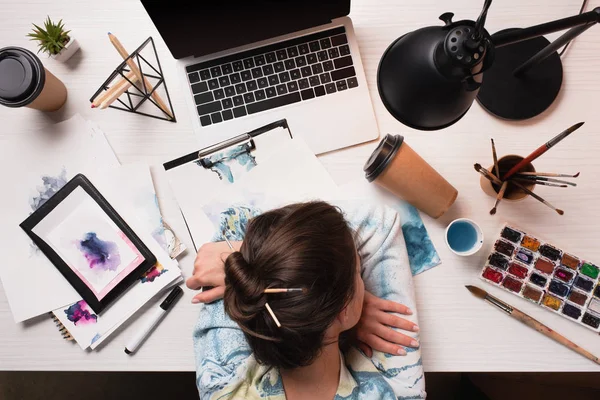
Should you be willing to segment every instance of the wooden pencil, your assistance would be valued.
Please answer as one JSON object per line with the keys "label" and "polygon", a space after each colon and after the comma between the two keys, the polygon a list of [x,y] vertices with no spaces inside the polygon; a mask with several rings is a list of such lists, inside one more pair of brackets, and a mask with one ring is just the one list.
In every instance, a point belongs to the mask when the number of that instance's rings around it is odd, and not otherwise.
{"label": "wooden pencil", "polygon": [[582,126],[585,122],[580,122],[568,128],[538,148],[533,152],[518,163],[506,173],[502,179],[506,180],[513,175],[518,172],[527,165],[542,155],[551,148]]}
{"label": "wooden pencil", "polygon": [[535,319],[516,308],[489,294],[484,290],[478,287],[467,284],[466,288],[477,297],[484,300],[490,304],[498,308],[514,318],[532,328],[538,332],[550,338],[583,356],[597,364],[600,364],[600,359],[594,355]]}
{"label": "wooden pencil", "polygon": [[495,146],[494,140],[495,139],[491,138],[491,142],[492,150],[494,165],[495,173],[496,177],[500,179],[500,174],[498,162],[497,154]]}
{"label": "wooden pencil", "polygon": [[[120,85],[115,87],[111,87],[109,95],[105,97],[98,107],[100,109],[105,109],[111,105],[115,101],[132,86],[127,80],[123,80]],[[137,77],[133,74],[131,79],[133,82],[137,82]]]}
{"label": "wooden pencil", "polygon": [[580,174],[580,172],[576,172],[578,173],[572,175],[568,174],[553,173],[533,172],[519,172],[518,175],[529,176],[553,177],[558,177],[577,178]]}
{"label": "wooden pencil", "polygon": [[[127,64],[131,70],[131,71],[135,73],[140,82],[143,82],[145,87],[148,92],[150,92],[154,89],[153,87],[146,77],[145,78],[136,64],[132,59],[128,59],[129,55],[130,55],[115,36],[109,32],[108,35],[111,42],[115,48],[124,60],[127,60]],[[173,119],[173,115],[171,113],[169,108],[162,99],[158,93],[154,91],[151,96],[156,102],[159,106],[162,111],[171,119]]]}
{"label": "wooden pencil", "polygon": [[494,207],[490,210],[490,214],[494,216],[497,210],[497,207],[499,203],[503,198],[507,187],[509,182],[507,181],[505,181],[502,185],[495,202]]}
{"label": "wooden pencil", "polygon": [[[127,88],[128,88],[132,85],[123,77],[121,77],[112,85],[107,89],[99,94],[93,101],[90,108],[95,108],[100,106],[112,93],[120,88],[124,84],[128,85]],[[135,74],[131,71],[124,75],[130,80],[128,81],[136,82],[137,78]]]}

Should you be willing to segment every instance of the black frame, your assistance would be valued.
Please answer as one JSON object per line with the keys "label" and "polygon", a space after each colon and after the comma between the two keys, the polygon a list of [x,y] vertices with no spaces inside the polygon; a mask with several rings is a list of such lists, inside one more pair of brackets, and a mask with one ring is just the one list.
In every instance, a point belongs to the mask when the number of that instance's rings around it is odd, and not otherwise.
{"label": "black frame", "polygon": [[[108,108],[112,108],[172,122],[177,122],[158,55],[154,43],[153,38],[149,37],[117,67],[90,99],[91,103],[102,92],[109,89],[109,84],[119,75],[144,95],[128,90],[123,94],[127,95],[127,103],[119,98],[117,100],[122,106],[122,107],[111,104]],[[148,91],[144,79],[141,83],[141,87],[124,75],[130,71],[126,62],[133,59],[143,76],[158,79],[157,83],[151,91]],[[151,96],[162,83],[164,87],[172,118],[167,115]],[[154,115],[145,113],[138,110],[141,106],[147,100],[156,106],[165,116],[161,117]],[[140,53],[149,43],[153,44],[152,47],[157,63],[158,70],[143,57]],[[141,97],[143,99],[134,107],[131,96]],[[152,71],[144,72],[140,58],[150,67]]]}
{"label": "black frame", "polygon": [[[135,233],[119,215],[116,211],[86,177],[79,173],[37,210],[19,225],[38,247],[77,291],[97,315],[104,310],[138,280],[140,276],[156,264],[157,259]],[[95,295],[59,255],[53,250],[51,246],[34,233],[33,229],[51,212],[78,187],[82,188],[100,207],[135,246],[144,259],[142,263],[122,280],[99,301]]]}

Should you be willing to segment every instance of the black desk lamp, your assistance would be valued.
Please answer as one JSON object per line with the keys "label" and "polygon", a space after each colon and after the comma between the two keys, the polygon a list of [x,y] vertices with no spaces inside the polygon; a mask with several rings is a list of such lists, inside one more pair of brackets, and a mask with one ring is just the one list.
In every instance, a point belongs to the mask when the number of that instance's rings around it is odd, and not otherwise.
{"label": "black desk lamp", "polygon": [[[453,13],[445,13],[439,17],[446,25],[427,27],[405,34],[390,45],[381,59],[378,71],[378,89],[384,105],[395,118],[406,125],[420,130],[435,130],[444,128],[456,122],[467,112],[475,98],[489,112],[501,118],[516,120],[530,118],[542,112],[551,105],[558,94],[562,81],[562,64],[556,50],[600,21],[600,7],[586,13],[523,29],[507,29],[490,36],[484,26],[491,0],[486,0],[478,21],[464,20],[452,22]],[[572,28],[551,44],[541,35]]]}

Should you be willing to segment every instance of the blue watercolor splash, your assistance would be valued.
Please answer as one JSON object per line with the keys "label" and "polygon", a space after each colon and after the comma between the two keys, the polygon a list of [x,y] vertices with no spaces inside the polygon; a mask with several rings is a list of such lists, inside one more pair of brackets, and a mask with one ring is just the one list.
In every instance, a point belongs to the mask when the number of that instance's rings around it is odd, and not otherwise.
{"label": "blue watercolor splash", "polygon": [[89,265],[90,269],[98,269],[106,271],[116,271],[122,261],[116,243],[109,241],[104,241],[98,238],[95,232],[90,232],[85,235],[84,239],[76,243],[77,247],[83,254]]}
{"label": "blue watercolor splash", "polygon": [[146,272],[139,278],[142,284],[143,283],[150,283],[154,282],[156,278],[160,277],[160,276],[168,271],[168,270],[163,267],[160,263],[158,263]]}
{"label": "blue watercolor splash", "polygon": [[29,201],[30,206],[32,211],[36,211],[40,207],[48,200],[57,192],[68,182],[66,169],[63,167],[60,174],[56,176],[45,175],[41,177],[42,181],[42,185],[36,187],[37,195],[31,197]]}
{"label": "blue watercolor splash", "polygon": [[95,343],[95,342],[101,338],[101,336],[98,332],[92,339],[90,345]]}
{"label": "blue watercolor splash", "polygon": [[69,307],[64,311],[69,321],[73,322],[74,325],[83,325],[96,323],[98,317],[94,314],[89,311],[87,303],[83,300],[78,301],[80,302],[75,303]]}
{"label": "blue watercolor splash", "polygon": [[214,239],[216,241],[224,240],[222,235],[224,235],[230,240],[234,240],[239,241],[243,240],[249,220],[256,216],[260,215],[262,212],[258,209],[245,206],[237,206],[228,208],[220,213],[217,233]]}
{"label": "blue watercolor splash", "polygon": [[[208,164],[211,170],[217,174],[220,180],[226,179],[230,183],[234,183],[234,177],[231,167],[234,162],[237,162],[240,166],[245,167],[245,171],[249,171],[257,165],[255,157],[250,153],[251,149],[251,145],[247,143],[242,145],[236,146],[230,149],[213,155],[204,160],[204,163]],[[196,161],[197,165],[204,167],[201,161]]]}
{"label": "blue watercolor splash", "polygon": [[434,246],[424,225],[421,217],[417,209],[409,204],[403,202],[393,206],[400,214],[403,222],[402,229],[407,249],[411,271],[413,276],[426,271],[440,264],[441,260]]}

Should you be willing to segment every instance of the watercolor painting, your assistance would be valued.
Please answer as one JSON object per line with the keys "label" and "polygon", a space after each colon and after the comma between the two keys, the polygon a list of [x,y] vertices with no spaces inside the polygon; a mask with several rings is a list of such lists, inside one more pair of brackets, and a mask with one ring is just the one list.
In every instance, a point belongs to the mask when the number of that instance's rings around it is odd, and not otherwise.
{"label": "watercolor painting", "polygon": [[411,205],[405,202],[400,202],[393,205],[393,208],[399,212],[402,222],[402,229],[408,253],[410,266],[413,276],[426,271],[440,264],[441,260],[434,246],[424,225],[421,217],[417,209]]}
{"label": "watercolor painting", "polygon": [[162,264],[158,263],[146,272],[139,278],[142,284],[143,283],[151,283],[155,281],[155,279],[159,277],[168,271]]}
{"label": "watercolor painting", "polygon": [[125,276],[142,263],[143,258],[135,246],[129,239],[104,212],[96,202],[81,188],[77,188],[34,229],[40,238],[46,241],[65,262],[96,295],[100,299]]}
{"label": "watercolor painting", "polygon": [[116,271],[121,262],[121,258],[116,243],[109,241],[105,241],[99,238],[95,232],[87,232],[83,238],[75,243],[77,247],[81,252],[87,261],[90,269],[96,268],[105,271]]}
{"label": "watercolor painting", "polygon": [[212,155],[202,160],[196,161],[197,166],[204,168],[205,164],[209,169],[217,174],[220,180],[226,181],[233,184],[235,181],[236,170],[241,167],[241,170],[245,172],[249,171],[257,165],[256,159],[251,153],[252,148],[250,144],[246,143]]}
{"label": "watercolor painting", "polygon": [[80,301],[73,304],[64,310],[68,320],[72,322],[76,326],[92,324],[96,323],[98,319],[97,315],[92,312],[87,304],[84,300],[80,300]]}
{"label": "watercolor painting", "polygon": [[35,187],[36,194],[29,199],[29,203],[33,213],[57,192],[68,182],[67,173],[66,169],[63,167],[59,175],[52,176],[52,175],[41,175],[42,184]]}

